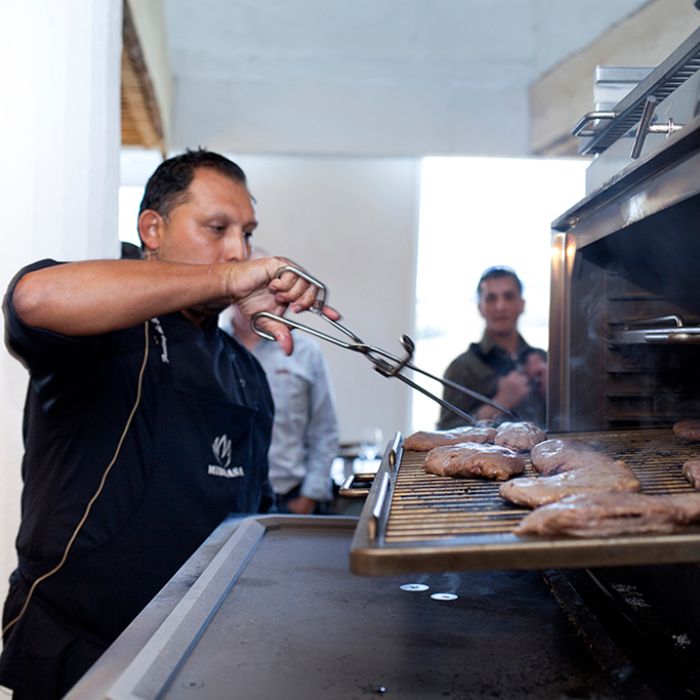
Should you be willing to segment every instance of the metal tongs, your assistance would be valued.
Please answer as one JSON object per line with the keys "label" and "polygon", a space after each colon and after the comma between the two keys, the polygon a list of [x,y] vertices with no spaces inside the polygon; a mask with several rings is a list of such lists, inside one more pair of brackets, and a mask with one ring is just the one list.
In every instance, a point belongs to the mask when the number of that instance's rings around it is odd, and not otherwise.
{"label": "metal tongs", "polygon": [[502,413],[515,417],[512,411],[482,394],[447,379],[439,377],[417,367],[411,362],[415,349],[415,342],[407,335],[402,335],[401,341],[405,354],[402,359],[380,348],[367,344],[353,332],[341,324],[329,318],[322,313],[328,294],[326,285],[303,270],[292,265],[285,265],[278,270],[276,277],[280,277],[286,272],[291,272],[319,289],[316,300],[308,310],[318,315],[337,330],[353,342],[350,342],[322,332],[308,326],[279,315],[264,311],[254,314],[251,319],[251,328],[259,336],[265,339],[275,341],[274,337],[257,326],[259,320],[265,318],[308,333],[318,338],[348,350],[362,354],[372,363],[374,369],[385,377],[396,377],[434,401],[444,408],[473,424],[477,422],[474,417],[427,390],[401,372],[405,369],[409,369],[428,377],[444,385],[466,394],[495,408]]}

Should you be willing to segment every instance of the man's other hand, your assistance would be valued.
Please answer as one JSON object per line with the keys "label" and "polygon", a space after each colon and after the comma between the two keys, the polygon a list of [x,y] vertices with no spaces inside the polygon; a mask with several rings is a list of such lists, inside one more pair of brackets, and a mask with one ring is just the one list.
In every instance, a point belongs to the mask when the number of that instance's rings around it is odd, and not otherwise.
{"label": "man's other hand", "polygon": [[499,379],[497,392],[493,399],[507,408],[512,408],[519,404],[528,394],[530,390],[530,382],[527,376],[521,372],[514,370]]}
{"label": "man's other hand", "polygon": [[523,365],[523,370],[528,378],[531,386],[539,391],[543,396],[546,394],[547,380],[547,364],[545,359],[537,352],[532,352],[527,357]]}
{"label": "man's other hand", "polygon": [[317,505],[317,501],[304,496],[299,496],[296,498],[291,499],[286,503],[287,507],[291,513],[303,515],[308,514],[312,514],[315,510]]}

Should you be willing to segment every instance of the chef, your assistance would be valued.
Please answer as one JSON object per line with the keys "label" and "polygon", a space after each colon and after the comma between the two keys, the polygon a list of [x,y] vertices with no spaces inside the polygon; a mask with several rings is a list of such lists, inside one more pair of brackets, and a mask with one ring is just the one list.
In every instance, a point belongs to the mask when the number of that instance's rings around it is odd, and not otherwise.
{"label": "chef", "polygon": [[[259,311],[300,311],[313,305],[318,290],[293,273],[276,274],[289,261],[272,256],[249,261],[250,243],[257,223],[244,172],[219,154],[198,149],[162,162],[147,183],[137,222],[145,260],[103,260],[67,263],[45,260],[26,267],[11,282],[4,301],[7,347],[29,370],[29,386],[25,405],[22,516],[17,542],[18,564],[3,611],[3,651],[0,657],[0,683],[14,690],[15,700],[61,698],[228,513],[259,513],[268,504],[267,459],[273,412],[269,388],[259,364],[236,340],[217,329],[217,313],[233,302],[247,318]],[[294,347],[287,327],[265,319],[261,324],[287,355]],[[326,306],[324,313],[337,320],[338,314]]]}

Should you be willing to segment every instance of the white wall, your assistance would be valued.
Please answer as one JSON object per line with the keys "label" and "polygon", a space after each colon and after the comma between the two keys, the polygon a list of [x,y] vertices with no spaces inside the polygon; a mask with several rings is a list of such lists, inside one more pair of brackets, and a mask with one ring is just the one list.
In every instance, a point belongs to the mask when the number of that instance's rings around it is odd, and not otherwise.
{"label": "white wall", "polygon": [[[172,148],[204,142],[214,149],[260,154],[399,156],[476,154],[520,156],[530,154],[528,84],[557,61],[581,48],[648,0],[419,0],[264,2],[257,0],[168,0],[164,7],[175,86]],[[691,4],[691,0],[664,0],[671,15],[676,4]],[[589,95],[592,73],[584,89]]]}
{"label": "white wall", "polygon": [[[232,155],[248,175],[250,190],[257,200],[257,212],[260,224],[254,241],[272,253],[284,255],[296,261],[329,286],[329,303],[343,314],[343,322],[366,341],[397,354],[401,352],[399,337],[405,333],[412,334],[416,258],[420,161],[415,159],[264,157]],[[359,440],[366,427],[380,427],[387,439],[397,430],[405,431],[408,426],[411,389],[395,379],[386,379],[374,371],[364,357],[324,343],[323,348],[330,366],[337,395],[342,441]],[[310,314],[303,314],[298,320],[311,321]]]}
{"label": "white wall", "polygon": [[[116,230],[119,130],[119,64],[121,44],[121,0],[85,3],[81,0],[38,0],[28,1],[4,2],[0,10],[0,80],[5,98],[0,113],[0,133],[4,135],[3,156],[0,166],[0,227],[4,244],[0,264],[0,281],[3,291],[18,268],[31,260],[43,258],[72,259],[116,256],[118,250]],[[7,577],[15,565],[14,540],[19,520],[21,441],[21,415],[26,387],[26,371],[4,350],[0,354],[0,562],[0,600],[5,598]]]}

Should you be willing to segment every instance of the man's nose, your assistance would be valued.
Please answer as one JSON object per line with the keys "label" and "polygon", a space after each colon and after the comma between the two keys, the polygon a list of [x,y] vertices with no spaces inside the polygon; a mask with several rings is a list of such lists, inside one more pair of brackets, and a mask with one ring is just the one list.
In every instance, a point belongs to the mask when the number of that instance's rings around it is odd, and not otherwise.
{"label": "man's nose", "polygon": [[224,254],[227,262],[243,261],[248,259],[249,255],[249,248],[245,236],[242,231],[235,231],[226,237]]}

